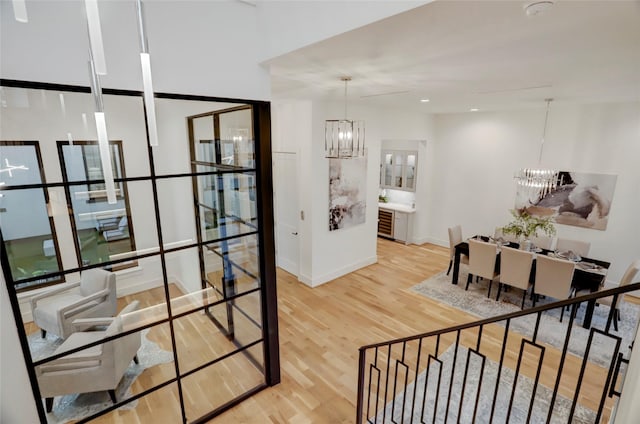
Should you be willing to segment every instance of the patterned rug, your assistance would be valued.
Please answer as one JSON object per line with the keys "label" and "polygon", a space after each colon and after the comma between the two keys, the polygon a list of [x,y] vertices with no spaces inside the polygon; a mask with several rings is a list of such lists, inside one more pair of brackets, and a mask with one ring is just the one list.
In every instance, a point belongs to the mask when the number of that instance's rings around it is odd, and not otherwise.
{"label": "patterned rug", "polygon": [[[54,397],[53,411],[47,414],[48,424],[61,424],[82,419],[113,405],[107,392],[103,391]],[[158,344],[149,340],[147,336],[150,330],[142,330],[142,342],[138,353],[139,365],[132,361],[115,391],[117,400],[125,399],[131,396],[130,387],[139,375],[146,369],[159,364],[173,362],[173,353],[160,348]],[[62,344],[63,340],[54,335],[47,334],[46,338],[42,339],[39,332],[27,336],[32,356],[35,361],[51,355],[58,346]],[[118,409],[125,410],[135,409],[137,400],[124,405]]]}
{"label": "patterned rug", "polygon": [[[555,399],[551,419],[547,421],[552,395],[552,390],[541,385],[535,386],[534,380],[520,374],[515,382],[515,372],[505,366],[501,369],[499,390],[495,399],[495,406],[492,417],[492,407],[499,363],[487,359],[482,370],[482,364],[478,357],[474,355],[470,358],[465,384],[463,384],[468,353],[466,348],[459,346],[455,361],[455,371],[451,377],[455,349],[453,345],[437,358],[443,363],[440,367],[433,361],[428,374],[426,370],[419,375],[416,382],[407,386],[406,400],[402,393],[386,405],[385,411],[379,413],[375,422],[382,423],[475,423],[507,423],[511,424],[530,423],[567,423],[572,401],[559,395]],[[594,423],[597,413],[578,404],[571,420],[572,424]],[[529,420],[528,415],[532,395],[535,399]],[[447,409],[447,397],[451,387],[451,398]],[[513,403],[509,409],[514,385]],[[416,405],[412,409],[413,399],[416,399]],[[481,372],[483,377],[479,385]],[[478,385],[480,392],[478,397]]]}
{"label": "patterned rug", "polygon": [[[491,298],[487,298],[488,281],[484,280],[470,284],[469,290],[465,291],[467,275],[466,271],[461,270],[458,286],[451,284],[451,277],[442,272],[412,287],[411,290],[428,297],[480,318],[487,318],[519,311],[522,297],[522,290],[512,289],[502,294],[499,301],[494,300],[497,293],[497,284],[494,283],[491,292]],[[563,322],[559,322],[560,310],[555,309],[542,314],[538,336],[538,340],[562,350],[570,315],[566,311]],[[627,353],[634,338],[640,307],[625,301],[621,306],[621,320],[619,324],[619,331],[615,331],[611,325],[610,333],[622,339],[620,348],[627,358]],[[583,357],[590,331],[581,326],[587,304],[583,304],[579,309],[571,330],[568,351]],[[614,343],[612,338],[595,333],[589,355],[589,361],[608,367],[612,359]],[[526,336],[532,336],[535,324],[535,314],[511,320],[510,329]],[[595,307],[591,328],[604,330],[609,310],[607,306]],[[542,299],[537,306],[552,302],[554,299]],[[531,307],[531,300],[527,298],[524,309]]]}

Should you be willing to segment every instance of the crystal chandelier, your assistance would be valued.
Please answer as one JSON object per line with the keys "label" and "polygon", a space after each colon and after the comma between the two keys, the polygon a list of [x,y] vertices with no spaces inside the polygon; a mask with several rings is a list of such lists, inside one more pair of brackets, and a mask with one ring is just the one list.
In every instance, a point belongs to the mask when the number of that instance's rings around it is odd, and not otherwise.
{"label": "crystal chandelier", "polygon": [[330,158],[352,158],[365,156],[364,147],[365,136],[364,121],[355,121],[347,119],[347,84],[351,77],[342,77],[341,79],[344,83],[345,109],[345,118],[338,120],[325,120],[325,157]]}
{"label": "crystal chandelier", "polygon": [[[515,176],[516,181],[519,187],[529,191],[529,198],[537,200],[543,197],[557,187],[559,174],[557,170],[539,168],[524,168],[517,172]],[[539,156],[538,165],[541,163],[542,156],[546,133],[549,111],[549,105],[553,99],[549,98],[545,100],[547,104]]]}

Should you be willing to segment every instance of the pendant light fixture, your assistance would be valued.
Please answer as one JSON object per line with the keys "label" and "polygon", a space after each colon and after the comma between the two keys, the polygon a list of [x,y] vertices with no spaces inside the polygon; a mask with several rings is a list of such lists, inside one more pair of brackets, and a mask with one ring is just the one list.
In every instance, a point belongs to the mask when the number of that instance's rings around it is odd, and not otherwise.
{"label": "pendant light fixture", "polygon": [[325,157],[339,159],[345,158],[365,157],[365,134],[364,121],[356,121],[348,119],[347,108],[347,84],[351,79],[350,76],[340,77],[344,84],[344,94],[345,100],[344,115],[344,119],[334,120],[325,120]]}
{"label": "pendant light fixture", "polygon": [[137,8],[138,26],[140,39],[141,51],[140,55],[143,84],[144,100],[148,131],[149,135],[149,141],[151,146],[158,146],[158,137],[153,87],[152,80],[150,58],[146,36],[144,21],[143,6],[141,0],[137,0],[136,4]]}
{"label": "pendant light fixture", "polygon": [[538,200],[557,187],[559,174],[558,170],[548,169],[543,169],[540,167],[541,163],[546,134],[550,104],[554,99],[549,98],[545,99],[546,105],[546,111],[538,161],[538,168],[524,168],[516,173],[515,178],[518,186],[528,192],[529,199],[534,203]]}
{"label": "pendant light fixture", "polygon": [[[111,157],[105,117],[101,86],[99,76],[106,74],[106,63],[102,43],[102,35],[97,0],[85,0],[85,6],[87,18],[87,24],[89,39],[89,68],[91,89],[95,104],[95,110],[94,114],[103,176],[107,197],[108,204],[116,204],[117,202]],[[94,56],[97,52],[98,56]]]}

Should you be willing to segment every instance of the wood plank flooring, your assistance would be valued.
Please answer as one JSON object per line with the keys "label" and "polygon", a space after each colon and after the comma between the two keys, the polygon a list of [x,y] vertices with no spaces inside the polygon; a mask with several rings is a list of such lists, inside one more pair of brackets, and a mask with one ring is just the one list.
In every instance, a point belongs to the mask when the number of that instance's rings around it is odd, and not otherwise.
{"label": "wood plank flooring", "polygon": [[[476,320],[473,316],[410,291],[410,287],[447,268],[449,257],[448,249],[429,244],[409,246],[378,238],[378,263],[312,289],[299,282],[289,273],[277,270],[280,348],[282,383],[264,390],[211,421],[215,423],[354,423],[355,417],[358,364],[358,348],[363,345],[440,329]],[[177,405],[177,391],[174,385],[163,389],[163,393],[140,402],[134,411],[114,411],[97,422],[125,423],[172,422],[181,414],[170,405]],[[605,371],[598,367],[590,367],[581,392],[581,403],[592,405],[596,396],[589,390],[590,380],[599,380]],[[189,338],[202,337],[197,323],[186,320],[180,324],[180,344],[190,346]],[[488,348],[493,359],[497,359],[500,351],[497,341],[502,339],[503,330],[496,326],[486,328],[483,338],[490,345],[495,342],[495,349]],[[198,411],[207,411],[207,399],[215,397],[214,393],[191,391],[185,394],[186,402],[196,404]],[[159,303],[163,295],[161,289],[120,299],[123,304],[135,298],[142,301],[142,307]],[[135,382],[143,388],[158,379],[151,367]],[[170,350],[167,331],[152,331],[149,337]],[[564,367],[570,376],[563,385],[575,382],[579,363],[570,360]],[[515,338],[510,340],[506,361],[513,366],[519,343]],[[552,382],[543,371],[542,384],[553,387]],[[559,355],[557,351],[548,353],[555,364]],[[201,315],[193,314],[190,319],[198,320]],[[213,385],[205,390],[216,391]],[[524,372],[531,375],[533,370],[529,369]],[[157,421],[162,417],[170,421]]]}

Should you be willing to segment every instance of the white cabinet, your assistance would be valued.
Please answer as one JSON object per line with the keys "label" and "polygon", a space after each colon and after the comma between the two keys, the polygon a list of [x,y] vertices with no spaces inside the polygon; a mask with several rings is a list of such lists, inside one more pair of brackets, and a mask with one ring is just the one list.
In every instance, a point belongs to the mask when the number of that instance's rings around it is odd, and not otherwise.
{"label": "white cabinet", "polygon": [[394,212],[393,229],[393,238],[397,240],[402,241],[406,244],[410,243],[409,242],[409,235],[411,234],[410,223],[412,223],[411,214],[396,211]]}
{"label": "white cabinet", "polygon": [[386,205],[379,207],[378,218],[378,235],[391,238],[408,244],[412,235],[413,217],[413,213],[415,209],[406,206],[396,207],[390,205],[387,209]]}
{"label": "white cabinet", "polygon": [[417,155],[417,151],[391,150],[383,150],[381,155],[380,186],[386,188],[409,191],[415,191],[416,185]]}

